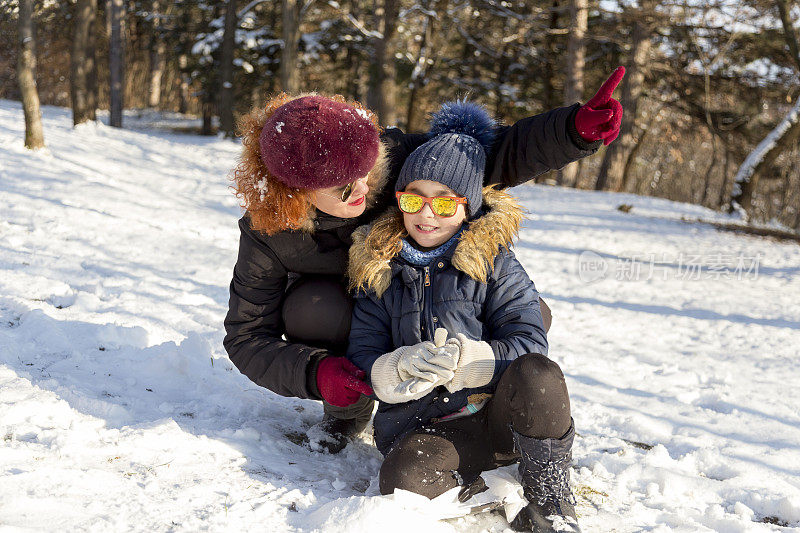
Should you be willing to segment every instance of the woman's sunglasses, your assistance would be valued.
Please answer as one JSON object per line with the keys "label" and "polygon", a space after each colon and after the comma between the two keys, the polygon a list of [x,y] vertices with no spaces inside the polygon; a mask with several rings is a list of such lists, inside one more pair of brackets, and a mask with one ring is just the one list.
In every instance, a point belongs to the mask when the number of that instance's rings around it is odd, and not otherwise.
{"label": "woman's sunglasses", "polygon": [[346,202],[351,196],[356,184],[357,180],[346,185],[342,191],[341,197],[340,197],[342,202]]}
{"label": "woman's sunglasses", "polygon": [[410,214],[418,213],[422,209],[426,203],[430,205],[431,209],[435,215],[443,217],[452,217],[456,212],[459,204],[467,204],[467,199],[464,197],[452,197],[446,196],[426,197],[411,193],[401,191],[396,193],[399,208],[404,212]]}
{"label": "woman's sunglasses", "polygon": [[347,202],[351,196],[355,188],[356,184],[359,180],[356,180],[346,185],[345,185],[340,194],[337,195],[329,194],[317,190],[315,194],[320,194],[334,198],[338,199],[342,202]]}

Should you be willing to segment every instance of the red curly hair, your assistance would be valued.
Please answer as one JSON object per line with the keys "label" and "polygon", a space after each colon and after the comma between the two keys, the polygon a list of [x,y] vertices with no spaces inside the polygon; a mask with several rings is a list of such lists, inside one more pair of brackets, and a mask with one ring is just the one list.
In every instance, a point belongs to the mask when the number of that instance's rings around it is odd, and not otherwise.
{"label": "red curly hair", "polygon": [[[233,188],[242,208],[249,214],[252,229],[271,235],[286,230],[296,230],[313,231],[314,206],[312,202],[313,190],[293,188],[282,183],[269,172],[261,159],[259,138],[265,123],[279,107],[295,99],[309,94],[293,96],[282,93],[268,101],[263,108],[255,108],[240,118],[237,125],[239,134],[242,139],[243,151],[238,163],[232,173]],[[384,145],[380,142],[378,158],[368,176],[370,191],[367,196],[367,207],[371,206],[386,180],[387,165]],[[378,132],[381,131],[376,115],[357,102],[349,102],[339,95],[325,97],[365,111]]]}

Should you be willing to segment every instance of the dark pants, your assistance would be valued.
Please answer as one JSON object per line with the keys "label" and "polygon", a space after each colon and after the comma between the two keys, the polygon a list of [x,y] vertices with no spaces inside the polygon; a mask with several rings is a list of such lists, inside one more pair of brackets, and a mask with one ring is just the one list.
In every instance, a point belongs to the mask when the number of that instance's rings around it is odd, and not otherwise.
{"label": "dark pants", "polygon": [[514,361],[500,378],[495,394],[489,402],[476,414],[432,424],[403,437],[392,446],[380,470],[380,490],[382,494],[392,494],[397,487],[433,498],[458,485],[471,482],[483,471],[512,463],[520,458],[514,447],[511,428],[522,435],[541,439],[562,437],[571,427],[570,402],[563,373],[557,364],[541,354],[527,354]]}

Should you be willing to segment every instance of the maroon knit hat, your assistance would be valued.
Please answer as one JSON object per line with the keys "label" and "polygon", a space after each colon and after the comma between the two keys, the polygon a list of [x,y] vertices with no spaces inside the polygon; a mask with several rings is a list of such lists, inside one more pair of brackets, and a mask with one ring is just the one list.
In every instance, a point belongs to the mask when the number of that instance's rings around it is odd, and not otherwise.
{"label": "maroon knit hat", "polygon": [[370,112],[321,96],[307,96],[295,99],[279,107],[266,122],[260,134],[260,157],[270,173],[281,182],[290,187],[306,189],[316,189],[342,185],[363,177],[372,169],[377,159],[380,139],[378,128],[370,121]]}

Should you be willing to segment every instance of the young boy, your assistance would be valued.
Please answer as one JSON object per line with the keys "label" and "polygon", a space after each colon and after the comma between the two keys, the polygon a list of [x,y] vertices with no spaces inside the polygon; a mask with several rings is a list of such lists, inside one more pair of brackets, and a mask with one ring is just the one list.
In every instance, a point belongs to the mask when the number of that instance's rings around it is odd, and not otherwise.
{"label": "young boy", "polygon": [[349,273],[352,287],[357,290],[347,357],[367,374],[380,402],[374,421],[376,447],[386,456],[380,472],[380,491],[386,495],[400,487],[432,498],[458,485],[469,486],[482,472],[520,459],[520,473],[528,505],[511,524],[515,529],[533,531],[578,531],[568,477],[574,435],[565,380],[558,365],[546,357],[547,343],[536,287],[509,249],[522,221],[522,210],[509,195],[490,188],[480,189],[494,123],[481,106],[460,102],[446,105],[433,117],[429,141],[417,148],[405,161],[396,185],[399,210],[391,211],[369,226],[356,231],[350,252]]}

